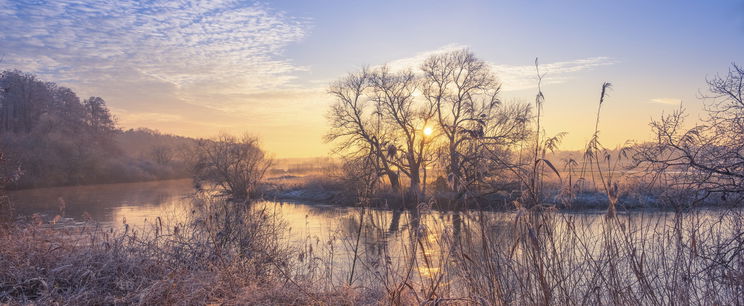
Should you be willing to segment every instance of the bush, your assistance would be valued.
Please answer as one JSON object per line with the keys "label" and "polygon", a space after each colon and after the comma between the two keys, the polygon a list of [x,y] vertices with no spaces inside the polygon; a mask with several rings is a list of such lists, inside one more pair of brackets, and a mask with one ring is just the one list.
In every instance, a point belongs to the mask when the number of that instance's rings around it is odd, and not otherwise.
{"label": "bush", "polygon": [[197,185],[210,184],[217,187],[222,192],[229,195],[238,200],[244,200],[251,196],[256,194],[258,185],[272,162],[259,147],[257,139],[246,135],[239,139],[233,136],[223,134],[211,140],[200,140],[197,147],[198,159],[195,168],[195,178]]}

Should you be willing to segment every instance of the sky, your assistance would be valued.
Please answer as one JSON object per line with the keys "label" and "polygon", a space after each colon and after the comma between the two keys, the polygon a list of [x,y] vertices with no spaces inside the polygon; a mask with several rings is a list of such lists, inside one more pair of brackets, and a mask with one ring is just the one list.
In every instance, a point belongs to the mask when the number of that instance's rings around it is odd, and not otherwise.
{"label": "sky", "polygon": [[36,73],[40,78],[70,87],[82,97],[102,96],[123,128],[147,127],[174,134],[195,137],[210,137],[222,132],[238,134],[247,133],[260,137],[262,146],[278,158],[328,156],[331,146],[322,142],[328,126],[325,114],[333,100],[326,92],[329,83],[366,65],[416,66],[428,55],[467,47],[490,65],[503,84],[502,100],[513,102],[533,102],[536,91],[534,60],[538,58],[545,77],[543,91],[545,96],[544,119],[547,134],[568,133],[561,148],[569,150],[582,148],[593,132],[594,118],[602,82],[611,82],[614,86],[604,107],[600,131],[605,147],[615,147],[629,140],[644,141],[651,137],[648,121],[683,106],[693,122],[702,115],[702,103],[698,96],[705,88],[705,79],[726,71],[732,62],[744,63],[744,1],[426,1],[392,0],[362,1],[242,1],[90,0],[20,1],[0,0],[0,69],[16,69]]}

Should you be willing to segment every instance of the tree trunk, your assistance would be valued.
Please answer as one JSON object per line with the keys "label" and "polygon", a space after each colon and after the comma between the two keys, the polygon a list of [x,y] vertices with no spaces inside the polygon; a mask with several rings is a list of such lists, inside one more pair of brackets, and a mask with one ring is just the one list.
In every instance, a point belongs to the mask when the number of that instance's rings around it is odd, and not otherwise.
{"label": "tree trunk", "polygon": [[423,197],[421,194],[421,186],[419,169],[417,168],[412,168],[411,171],[410,182],[409,193],[412,199],[416,200],[417,201]]}
{"label": "tree trunk", "polygon": [[392,190],[396,192],[400,191],[400,187],[399,176],[394,171],[387,169],[389,170],[386,170],[388,178],[390,182]]}
{"label": "tree trunk", "polygon": [[451,179],[452,187],[452,191],[457,192],[460,190],[461,177],[460,169],[460,165],[458,153],[456,148],[454,144],[450,144],[450,165],[449,170],[452,177]]}

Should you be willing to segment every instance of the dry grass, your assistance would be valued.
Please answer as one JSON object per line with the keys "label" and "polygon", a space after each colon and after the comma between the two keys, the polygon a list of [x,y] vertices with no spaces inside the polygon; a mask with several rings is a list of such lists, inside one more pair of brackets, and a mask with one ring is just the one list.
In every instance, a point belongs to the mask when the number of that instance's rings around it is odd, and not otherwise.
{"label": "dry grass", "polygon": [[373,303],[377,300],[364,291],[337,287],[332,290],[315,290],[312,283],[296,276],[292,269],[294,252],[282,243],[282,223],[267,211],[249,208],[240,204],[209,200],[199,200],[194,209],[194,219],[188,224],[164,225],[156,221],[149,230],[137,231],[127,228],[120,232],[93,226],[64,229],[33,225],[15,225],[0,233],[0,303],[27,304],[101,305],[106,304],[254,304],[321,304],[348,305],[362,303]]}
{"label": "dry grass", "polygon": [[483,304],[496,305],[651,304],[744,304],[744,216],[740,210],[702,210],[661,213],[619,213],[615,216],[568,214],[548,209],[523,209],[513,213],[492,213],[481,211],[437,213],[424,204],[403,215],[400,228],[393,233],[386,214],[371,209],[359,216],[363,221],[349,224],[345,241],[356,259],[354,276],[349,274],[352,261],[341,261],[344,254],[319,248],[301,253],[290,247],[280,218],[261,208],[201,199],[194,206],[193,218],[188,224],[162,225],[157,222],[147,230],[113,232],[94,227],[60,228],[32,225],[18,225],[5,229],[0,235],[0,302],[14,304],[285,304]]}
{"label": "dry grass", "polygon": [[419,213],[408,213],[408,229],[396,234],[389,233],[387,224],[379,224],[376,216],[365,215],[364,238],[359,247],[354,247],[355,227],[350,228],[345,239],[357,260],[353,285],[359,287],[371,287],[383,292],[382,301],[387,304],[432,304],[444,302],[498,305],[508,304],[521,305],[665,305],[669,304],[698,305],[702,304],[733,305],[744,303],[744,224],[741,210],[703,210],[684,212],[653,212],[619,213],[612,218],[601,214],[568,214],[550,210],[525,210],[514,213],[493,213],[478,211],[444,213],[428,212],[425,206],[419,206]]}

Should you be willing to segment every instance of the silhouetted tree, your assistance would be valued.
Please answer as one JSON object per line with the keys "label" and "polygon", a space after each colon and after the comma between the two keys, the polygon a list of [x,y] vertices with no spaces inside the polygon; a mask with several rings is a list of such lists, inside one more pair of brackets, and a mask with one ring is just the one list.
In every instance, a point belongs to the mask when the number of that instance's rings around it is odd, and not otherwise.
{"label": "silhouetted tree", "polygon": [[359,72],[350,74],[338,81],[332,83],[328,91],[336,100],[329,111],[328,116],[332,128],[326,136],[327,141],[339,141],[336,150],[346,156],[352,164],[362,165],[376,169],[377,177],[386,176],[394,191],[398,191],[400,187],[399,176],[389,160],[397,154],[395,147],[391,145],[383,125],[381,117],[374,104],[366,95],[371,83],[371,73],[365,68]]}
{"label": "silhouetted tree", "polygon": [[507,154],[506,148],[525,139],[530,135],[527,126],[530,115],[529,105],[525,104],[504,105],[499,98],[501,85],[487,63],[479,59],[469,50],[458,50],[429,57],[420,67],[423,74],[422,86],[423,96],[435,111],[437,126],[446,142],[441,159],[447,172],[449,180],[454,190],[462,191],[487,176],[485,172],[489,169],[485,155],[492,154]]}
{"label": "silhouetted tree", "polygon": [[485,63],[466,50],[430,56],[418,70],[393,71],[386,66],[371,70],[364,69],[332,84],[329,91],[336,99],[328,116],[331,123],[331,129],[327,136],[327,141],[337,141],[337,151],[348,157],[353,156],[375,166],[380,177],[387,177],[393,190],[400,190],[399,173],[403,174],[409,184],[409,194],[419,196],[423,193],[422,185],[426,175],[426,167],[436,159],[436,147],[445,153],[440,158],[457,190],[483,180],[487,176],[486,171],[491,171],[498,165],[485,156],[497,154],[503,162],[510,146],[526,139],[530,134],[527,128],[531,110],[527,104],[502,105],[498,97],[500,88],[496,78]]}
{"label": "silhouetted tree", "polygon": [[390,136],[389,151],[397,154],[390,154],[390,162],[409,178],[409,191],[411,195],[418,196],[421,191],[422,173],[426,157],[429,140],[422,131],[428,126],[428,122],[432,119],[434,112],[430,105],[416,103],[414,95],[418,87],[418,81],[412,71],[392,72],[385,66],[375,71],[372,77],[371,100],[375,103],[375,107],[387,129]]}
{"label": "silhouetted tree", "polygon": [[392,189],[396,191],[400,189],[399,176],[398,172],[402,173],[408,178],[410,195],[418,196],[421,191],[422,172],[430,141],[422,132],[434,114],[433,110],[429,105],[415,101],[415,94],[419,81],[412,71],[392,72],[387,66],[372,71],[365,69],[332,84],[329,92],[336,98],[336,102],[331,108],[329,115],[332,127],[326,139],[330,141],[339,141],[337,149],[348,157],[353,156],[374,166],[379,171],[378,176],[386,176],[391,184]]}
{"label": "silhouetted tree", "polygon": [[701,123],[687,129],[683,128],[685,114],[682,108],[668,115],[664,115],[650,124],[657,137],[657,142],[640,145],[635,157],[637,163],[659,177],[668,179],[668,183],[676,187],[704,191],[706,196],[715,193],[720,194],[723,199],[743,200],[744,196],[744,69],[734,63],[725,76],[717,75],[707,80],[708,92],[701,96],[706,102],[705,106],[706,114]]}

